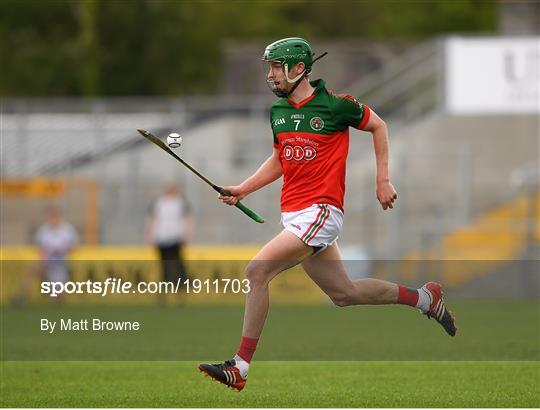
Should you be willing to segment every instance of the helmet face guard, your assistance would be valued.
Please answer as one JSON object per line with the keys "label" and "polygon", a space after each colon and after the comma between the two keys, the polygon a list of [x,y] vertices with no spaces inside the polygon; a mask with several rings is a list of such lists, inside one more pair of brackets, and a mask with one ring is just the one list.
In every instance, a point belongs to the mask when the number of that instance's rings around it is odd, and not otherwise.
{"label": "helmet face guard", "polygon": [[289,82],[288,74],[285,70],[282,64],[278,61],[266,61],[264,59],[262,63],[263,67],[264,75],[266,76],[266,80],[267,84],[270,89],[277,97],[281,98],[285,98],[289,96],[288,86],[286,85],[284,89],[278,87],[283,82],[277,81],[274,79],[269,79],[268,76],[269,71],[272,69],[272,64],[276,64],[276,63],[281,65],[281,69],[284,74],[285,80]]}
{"label": "helmet face guard", "polygon": [[[291,90],[285,90],[278,88],[278,84],[273,80],[267,80],[269,87],[276,96],[283,98],[289,96],[299,83],[311,70],[313,59],[313,53],[309,44],[306,40],[294,37],[279,40],[266,47],[262,60],[269,65],[264,67],[269,70],[268,66],[274,63],[278,63],[282,66],[287,83],[295,85]],[[305,66],[305,70],[297,76],[293,78],[289,77],[290,69],[299,62],[303,62]],[[265,74],[269,71],[266,69]]]}

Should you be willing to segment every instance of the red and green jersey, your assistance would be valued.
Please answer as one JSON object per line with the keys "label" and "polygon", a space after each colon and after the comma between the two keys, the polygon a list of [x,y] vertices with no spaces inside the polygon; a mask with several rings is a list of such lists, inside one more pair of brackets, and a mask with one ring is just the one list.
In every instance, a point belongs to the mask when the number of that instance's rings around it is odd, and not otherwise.
{"label": "red and green jersey", "polygon": [[299,211],[316,203],[324,203],[333,205],[343,210],[344,204],[346,165],[349,143],[349,126],[362,130],[369,120],[370,110],[366,105],[360,104],[351,96],[335,94],[325,88],[324,80],[317,80],[310,83],[316,90],[312,95],[299,103],[283,98],[276,101],[271,108],[271,125],[274,136],[274,147],[279,149],[279,159],[284,172],[284,177],[281,198],[281,212]]}

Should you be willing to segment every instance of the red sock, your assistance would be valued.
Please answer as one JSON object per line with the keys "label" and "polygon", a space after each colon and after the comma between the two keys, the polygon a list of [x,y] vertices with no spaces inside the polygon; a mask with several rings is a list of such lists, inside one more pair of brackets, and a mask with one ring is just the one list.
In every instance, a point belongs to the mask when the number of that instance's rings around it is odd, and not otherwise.
{"label": "red sock", "polygon": [[418,303],[419,297],[417,289],[407,287],[402,285],[398,285],[398,296],[397,303],[400,304],[416,307]]}
{"label": "red sock", "polygon": [[257,344],[259,339],[258,338],[254,338],[242,337],[240,345],[238,349],[237,354],[239,356],[247,362],[250,363],[253,355],[256,349]]}

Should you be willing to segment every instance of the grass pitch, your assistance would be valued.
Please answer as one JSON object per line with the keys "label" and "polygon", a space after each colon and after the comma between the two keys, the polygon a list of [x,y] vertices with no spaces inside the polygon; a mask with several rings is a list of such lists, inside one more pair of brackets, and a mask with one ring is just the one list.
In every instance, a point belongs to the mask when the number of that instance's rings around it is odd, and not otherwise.
{"label": "grass pitch", "polygon": [[[204,376],[197,369],[198,360],[222,360],[230,357],[239,339],[243,307],[239,306],[214,306],[179,308],[130,307],[96,308],[46,306],[17,309],[2,307],[2,356],[0,380],[0,402],[3,407],[540,407],[540,310],[538,301],[459,301],[451,305],[458,318],[458,336],[450,339],[435,322],[426,320],[413,310],[398,306],[338,308],[327,306],[273,306],[245,388],[240,394]],[[95,316],[141,320],[144,331],[134,335],[99,334],[85,333],[44,336],[38,331],[40,317],[90,317]]]}
{"label": "grass pitch", "polygon": [[536,362],[282,362],[257,362],[252,366],[246,388],[241,392],[233,391],[199,373],[194,362],[3,362],[2,367],[2,406],[7,407],[317,407],[536,407],[540,406],[539,385],[540,365]]}

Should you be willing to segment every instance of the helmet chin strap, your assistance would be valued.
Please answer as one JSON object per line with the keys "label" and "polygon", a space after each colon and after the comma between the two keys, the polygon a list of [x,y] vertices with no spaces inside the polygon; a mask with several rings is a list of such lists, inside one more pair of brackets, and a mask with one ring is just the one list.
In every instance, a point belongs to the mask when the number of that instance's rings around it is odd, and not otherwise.
{"label": "helmet chin strap", "polygon": [[[290,79],[288,75],[288,64],[285,64],[284,67],[286,79],[288,83],[294,83],[293,87],[288,91],[285,91],[286,95],[286,97],[289,97],[294,91],[304,78],[307,76],[308,72],[309,71],[305,70],[293,79]],[[312,65],[316,61],[322,58],[329,53],[325,52],[316,58],[312,61]]]}
{"label": "helmet chin strap", "polygon": [[303,77],[306,70],[305,70],[293,79],[289,78],[288,74],[289,70],[288,68],[288,64],[285,64],[284,67],[285,75],[288,83],[293,83],[297,81]]}
{"label": "helmet chin strap", "polygon": [[[287,91],[284,92],[286,92],[286,96],[289,97],[294,91],[305,77],[306,77],[307,73],[307,70],[304,70],[303,72],[293,79],[289,79],[287,71],[285,71],[287,82],[291,83],[295,82],[294,83],[291,89]],[[285,69],[287,69],[287,65],[285,65]]]}

